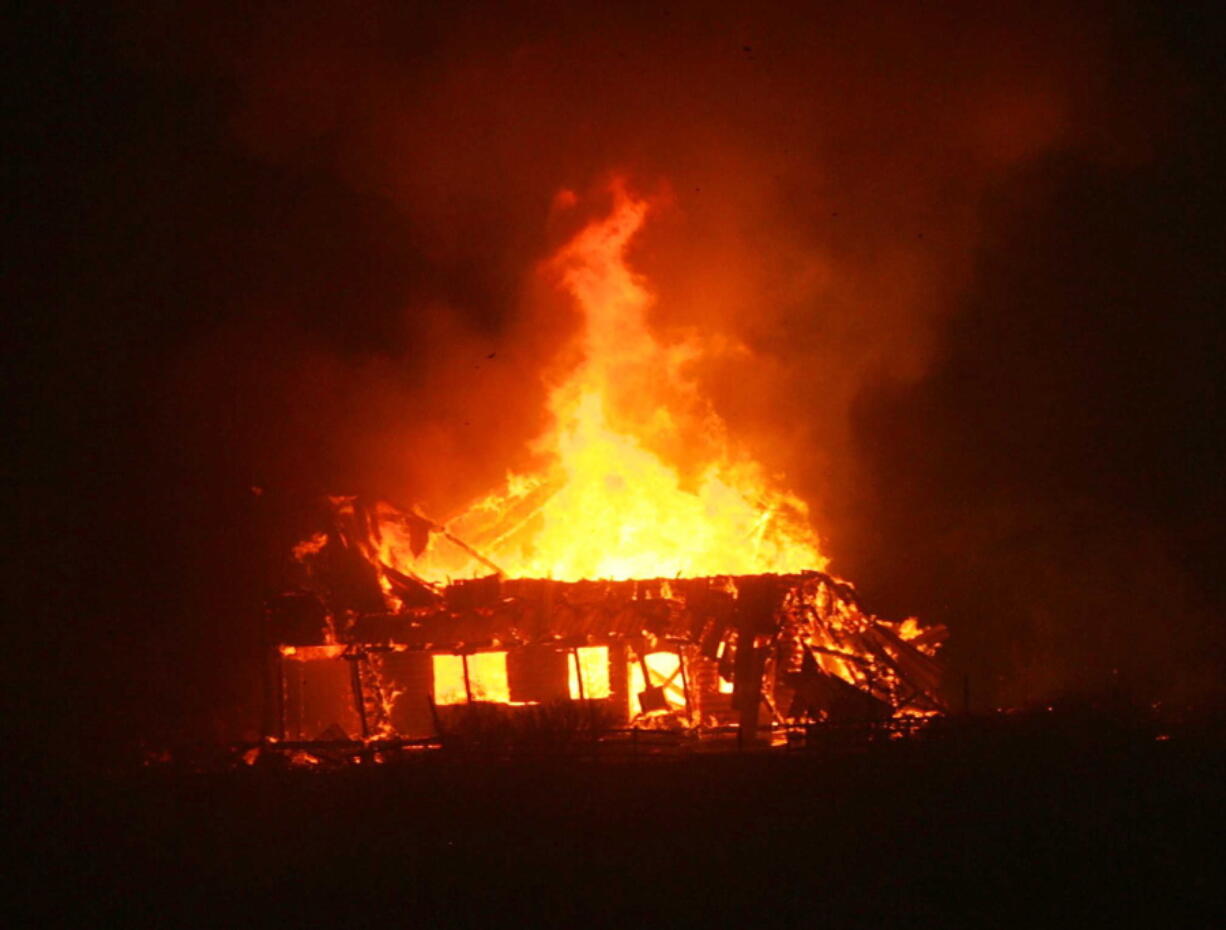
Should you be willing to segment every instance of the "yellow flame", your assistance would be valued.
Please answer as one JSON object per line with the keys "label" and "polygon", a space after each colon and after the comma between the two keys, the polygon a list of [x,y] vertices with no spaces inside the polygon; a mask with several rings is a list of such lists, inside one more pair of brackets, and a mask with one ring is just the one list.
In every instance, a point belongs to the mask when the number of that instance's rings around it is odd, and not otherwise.
{"label": "yellow flame", "polygon": [[[826,567],[803,502],[771,485],[758,463],[733,454],[722,422],[685,374],[686,363],[704,351],[697,336],[677,345],[661,345],[646,324],[653,297],[645,281],[628,266],[625,250],[648,216],[649,204],[615,185],[612,214],[587,226],[541,269],[561,289],[571,295],[582,314],[584,361],[550,394],[554,428],[536,443],[557,462],[544,474],[508,476],[507,485],[450,522],[447,528],[510,576],[580,580],[791,572]],[[489,573],[490,568],[436,533],[427,552],[415,560],[394,532],[385,534],[379,557],[432,581]],[[668,461],[660,449],[685,450],[686,462]]]}

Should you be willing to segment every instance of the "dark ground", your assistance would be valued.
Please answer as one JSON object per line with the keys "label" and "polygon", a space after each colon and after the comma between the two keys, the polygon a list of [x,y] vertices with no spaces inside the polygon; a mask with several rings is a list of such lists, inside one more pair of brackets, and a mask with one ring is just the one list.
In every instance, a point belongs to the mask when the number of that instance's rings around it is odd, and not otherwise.
{"label": "dark ground", "polygon": [[1117,926],[1160,920],[1162,926],[1210,926],[1221,918],[1221,840],[1226,797],[1221,726],[1185,725],[1158,741],[1152,725],[1059,712],[948,724],[925,738],[821,755],[804,752],[661,758],[598,764],[576,760],[478,760],[436,752],[401,764],[326,772],[256,768],[193,774],[164,768],[40,787],[41,804],[22,805],[16,836],[37,852],[21,860],[22,907],[39,922],[206,924],[469,926],[691,926],[858,926],[879,924]]}

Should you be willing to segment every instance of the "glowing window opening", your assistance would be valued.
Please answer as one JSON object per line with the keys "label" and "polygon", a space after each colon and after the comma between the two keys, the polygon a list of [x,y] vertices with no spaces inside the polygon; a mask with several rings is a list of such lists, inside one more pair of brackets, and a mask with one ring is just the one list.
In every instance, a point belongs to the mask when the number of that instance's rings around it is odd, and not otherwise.
{"label": "glowing window opening", "polygon": [[[440,654],[433,655],[434,700],[439,706],[468,703],[470,692],[472,701],[510,703],[510,693],[506,662],[506,652],[487,652],[468,655]],[[465,672],[467,666],[467,684]]]}
{"label": "glowing window opening", "polygon": [[[644,661],[651,678],[650,685],[664,687],[663,695],[670,711],[685,712],[687,706],[680,654],[673,652],[654,652],[644,655]],[[627,664],[629,710],[631,719],[642,714],[639,698],[640,693],[647,689],[641,665],[637,660]]]}
{"label": "glowing window opening", "polygon": [[598,700],[610,697],[612,692],[609,675],[608,648],[604,646],[578,647],[568,655],[568,679],[569,693],[572,700]]}

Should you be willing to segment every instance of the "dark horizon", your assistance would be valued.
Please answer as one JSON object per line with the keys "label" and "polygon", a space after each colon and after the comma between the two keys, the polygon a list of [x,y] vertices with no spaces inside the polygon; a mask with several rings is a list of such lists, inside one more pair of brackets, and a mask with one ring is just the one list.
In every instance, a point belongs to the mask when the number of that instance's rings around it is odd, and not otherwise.
{"label": "dark horizon", "polygon": [[725,328],[752,349],[753,363],[700,373],[731,430],[811,504],[835,573],[852,581],[875,612],[948,625],[951,694],[968,681],[980,709],[1116,690],[1149,702],[1222,699],[1223,450],[1220,396],[1224,284],[1221,101],[1224,74],[1208,8],[1140,3],[902,12],[785,6],[752,12],[633,6],[617,11],[470,5],[447,12],[321,3],[288,15],[273,7],[186,10],[157,5],[26,13],[12,65],[20,143],[5,160],[22,230],[8,266],[17,306],[8,375],[16,416],[18,537],[7,562],[15,595],[22,725],[32,734],[56,725],[111,745],[248,738],[259,727],[261,607],[290,545],[311,529],[319,496],[347,492],[454,509],[497,482],[543,424],[541,372],[573,324],[528,293],[530,271],[566,234],[550,206],[559,189],[593,192],[615,170],[671,203],[635,254],[659,293],[658,326]]}

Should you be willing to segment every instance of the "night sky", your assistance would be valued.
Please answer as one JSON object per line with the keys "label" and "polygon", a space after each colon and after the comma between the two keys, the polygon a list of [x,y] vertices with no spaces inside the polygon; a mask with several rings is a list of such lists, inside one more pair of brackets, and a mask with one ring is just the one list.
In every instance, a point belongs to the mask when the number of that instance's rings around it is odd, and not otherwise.
{"label": "night sky", "polygon": [[552,208],[558,190],[576,190],[592,216],[612,172],[665,203],[631,256],[658,293],[655,321],[662,338],[696,325],[735,335],[750,351],[697,372],[734,434],[810,503],[835,573],[854,581],[874,611],[948,624],[951,693],[985,707],[1115,690],[1144,700],[1203,701],[1221,693],[1223,665],[1221,358],[1224,285],[1220,46],[1204,4],[1135,4],[745,5],[460,5],[445,11],[386,4],[133,4],[25,13],[9,61],[8,211],[21,225],[5,262],[11,305],[8,377],[17,528],[7,548],[19,716],[35,730],[54,720],[113,745],[253,736],[259,721],[260,600],[275,589],[288,546],[312,527],[320,494],[363,493],[449,512],[494,486],[545,424],[540,374],[575,328],[574,315],[535,292],[530,271],[575,229]]}

